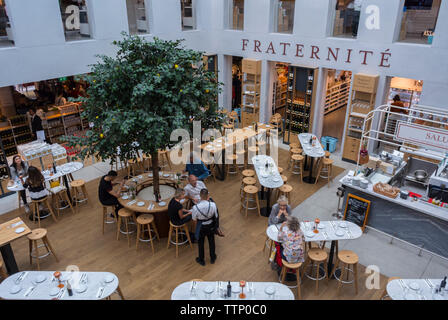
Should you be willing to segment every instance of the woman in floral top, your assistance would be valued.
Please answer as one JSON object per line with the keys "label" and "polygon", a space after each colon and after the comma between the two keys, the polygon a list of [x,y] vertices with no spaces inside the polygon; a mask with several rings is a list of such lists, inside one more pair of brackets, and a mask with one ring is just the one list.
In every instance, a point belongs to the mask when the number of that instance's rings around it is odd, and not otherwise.
{"label": "woman in floral top", "polygon": [[287,262],[291,263],[295,263],[304,262],[305,244],[304,234],[300,229],[300,225],[299,220],[295,217],[289,216],[285,222],[281,226],[279,231],[278,238],[282,245],[282,256]]}

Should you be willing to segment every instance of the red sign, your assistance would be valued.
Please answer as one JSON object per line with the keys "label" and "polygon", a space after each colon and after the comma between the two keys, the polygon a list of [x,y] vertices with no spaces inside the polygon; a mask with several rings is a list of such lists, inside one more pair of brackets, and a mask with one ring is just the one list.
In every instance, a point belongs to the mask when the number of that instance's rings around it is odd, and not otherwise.
{"label": "red sign", "polygon": [[448,150],[448,131],[446,130],[436,128],[432,128],[425,126],[399,121],[397,127],[395,137],[397,140],[410,142],[425,146],[434,147],[438,149]]}

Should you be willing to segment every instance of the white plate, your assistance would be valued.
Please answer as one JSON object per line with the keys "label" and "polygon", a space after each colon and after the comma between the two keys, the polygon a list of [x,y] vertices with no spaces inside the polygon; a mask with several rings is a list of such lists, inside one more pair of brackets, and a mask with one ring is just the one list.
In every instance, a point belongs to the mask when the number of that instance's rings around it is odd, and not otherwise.
{"label": "white plate", "polygon": [[46,280],[46,276],[44,275],[39,275],[35,278],[35,282],[40,283],[44,282]]}
{"label": "white plate", "polygon": [[51,296],[55,296],[59,294],[60,290],[58,287],[54,287],[50,290],[49,295]]}
{"label": "white plate", "polygon": [[145,205],[145,204],[146,203],[141,201],[137,203],[137,206],[141,207]]}
{"label": "white plate", "polygon": [[11,287],[9,291],[11,294],[15,294],[21,291],[22,287],[17,285],[15,285]]}
{"label": "white plate", "polygon": [[325,225],[324,225],[321,223],[318,224],[318,229],[325,229]]}
{"label": "white plate", "polygon": [[413,282],[409,284],[409,287],[414,290],[418,290],[420,289],[420,285],[418,283],[414,282]]}
{"label": "white plate", "polygon": [[315,236],[315,233],[311,231],[305,233],[306,237],[311,238]]}
{"label": "white plate", "polygon": [[125,200],[129,199],[129,196],[128,195],[125,195],[121,198]]}
{"label": "white plate", "polygon": [[137,179],[135,178],[132,179],[133,182],[137,182]]}
{"label": "white plate", "polygon": [[20,227],[16,229],[15,232],[16,233],[18,234],[24,232],[25,230],[25,228],[21,227]]}
{"label": "white plate", "polygon": [[113,276],[109,274],[109,275],[106,276],[104,280],[106,283],[110,283],[110,282],[114,281],[114,277]]}
{"label": "white plate", "polygon": [[212,286],[208,286],[203,289],[204,293],[209,294],[213,293],[214,291],[213,287]]}
{"label": "white plate", "polygon": [[151,172],[149,175],[148,173],[148,177],[151,177],[149,178],[153,177],[153,175]]}
{"label": "white plate", "polygon": [[348,225],[344,222],[340,222],[339,225],[339,227],[344,228],[348,227],[346,226]]}
{"label": "white plate", "polygon": [[170,174],[165,174],[162,176],[166,177],[170,177]]}
{"label": "white plate", "polygon": [[341,230],[338,230],[334,233],[338,236],[344,236],[345,234],[346,233]]}
{"label": "white plate", "polygon": [[138,176],[139,179],[143,179],[143,176],[141,175]]}
{"label": "white plate", "polygon": [[166,202],[161,201],[160,203],[159,201],[159,206],[163,207],[164,206],[166,205]]}
{"label": "white plate", "polygon": [[87,290],[87,286],[83,284],[79,284],[78,288],[77,288],[74,290],[78,293],[82,293],[86,291]]}
{"label": "white plate", "polygon": [[271,295],[275,293],[275,289],[271,286],[267,286],[269,287],[266,287],[264,291],[265,291],[266,294]]}

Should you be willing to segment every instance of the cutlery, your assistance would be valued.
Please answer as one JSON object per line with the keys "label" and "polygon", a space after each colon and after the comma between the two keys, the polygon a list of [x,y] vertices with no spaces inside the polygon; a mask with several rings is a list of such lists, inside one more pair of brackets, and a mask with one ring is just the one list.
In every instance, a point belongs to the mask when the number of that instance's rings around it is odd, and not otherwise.
{"label": "cutlery", "polygon": [[66,290],[64,287],[64,290],[63,288],[57,297],[57,299],[61,299],[64,295]]}
{"label": "cutlery", "polygon": [[22,272],[19,276],[15,281],[15,284],[17,284],[21,282],[25,272]]}
{"label": "cutlery", "polygon": [[104,291],[104,287],[100,287],[97,294],[97,298],[101,298],[102,296]]}
{"label": "cutlery", "polygon": [[28,295],[31,294],[31,292],[33,292],[36,287],[37,286],[33,286],[31,287],[25,292],[24,296],[26,297],[30,296]]}
{"label": "cutlery", "polygon": [[428,284],[432,287],[430,288],[434,288],[435,287],[433,283],[432,283],[430,279],[427,279]]}
{"label": "cutlery", "polygon": [[432,289],[433,287],[432,283],[428,280],[430,279],[424,279],[425,283],[428,285],[429,289]]}

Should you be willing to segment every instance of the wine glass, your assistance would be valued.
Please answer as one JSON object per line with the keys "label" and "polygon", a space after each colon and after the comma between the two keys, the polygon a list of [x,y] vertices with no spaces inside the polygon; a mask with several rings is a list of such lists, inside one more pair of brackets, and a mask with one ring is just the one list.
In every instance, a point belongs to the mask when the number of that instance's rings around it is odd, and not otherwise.
{"label": "wine glass", "polygon": [[320,224],[320,219],[318,218],[315,219],[314,233],[319,233],[318,228],[319,222]]}
{"label": "wine glass", "polygon": [[244,292],[244,288],[246,284],[247,283],[243,280],[242,279],[239,283],[241,288],[241,294],[240,292],[239,297],[240,299],[244,299],[246,298],[246,294]]}

